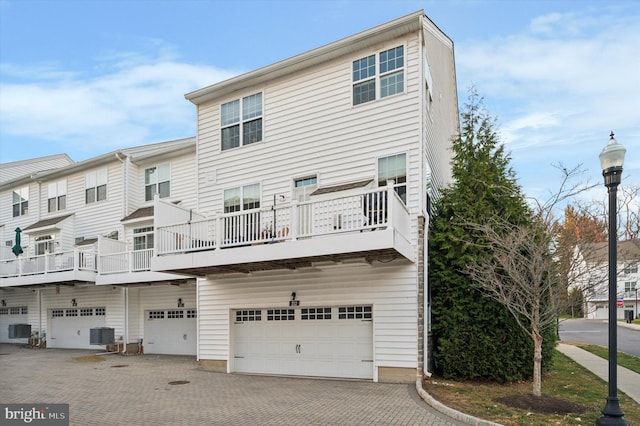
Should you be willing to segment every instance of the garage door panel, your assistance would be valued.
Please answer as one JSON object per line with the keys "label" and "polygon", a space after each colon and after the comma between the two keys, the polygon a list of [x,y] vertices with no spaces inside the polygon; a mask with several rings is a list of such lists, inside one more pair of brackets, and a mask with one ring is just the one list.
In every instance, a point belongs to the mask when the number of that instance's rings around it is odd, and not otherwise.
{"label": "garage door panel", "polygon": [[[242,372],[274,374],[358,378],[373,379],[373,330],[371,318],[371,307],[344,308],[334,307],[314,308],[246,310],[234,311],[235,320],[234,327],[234,371]],[[253,313],[253,320],[248,322],[246,312]]]}
{"label": "garage door panel", "polygon": [[80,308],[63,308],[51,309],[48,314],[49,322],[49,332],[47,338],[47,346],[53,348],[90,349],[95,349],[104,348],[104,345],[90,345],[90,330],[93,328],[105,327],[106,309],[103,307],[82,307]]}
{"label": "garage door panel", "polygon": [[195,310],[175,309],[166,310],[160,309],[145,311],[145,330],[144,347],[146,353],[178,355],[196,355],[197,347],[197,315]]}

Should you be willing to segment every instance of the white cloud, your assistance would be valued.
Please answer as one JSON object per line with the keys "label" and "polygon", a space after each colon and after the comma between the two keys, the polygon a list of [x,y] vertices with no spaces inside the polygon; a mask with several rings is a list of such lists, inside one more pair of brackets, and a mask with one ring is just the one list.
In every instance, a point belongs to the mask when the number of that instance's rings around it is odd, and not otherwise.
{"label": "white cloud", "polygon": [[[237,71],[222,70],[211,66],[187,64],[172,60],[164,55],[158,59],[144,60],[130,52],[121,55],[110,55],[109,62],[100,61],[97,66],[103,71],[99,75],[88,76],[48,64],[25,67],[13,64],[2,64],[3,82],[0,88],[0,124],[4,140],[16,137],[32,140],[36,144],[56,143],[62,151],[84,153],[95,155],[111,149],[195,135],[194,106],[184,99],[184,94],[191,91],[237,75]],[[90,152],[96,147],[100,147],[98,152]]]}
{"label": "white cloud", "polygon": [[[640,16],[637,12],[614,16],[602,8],[591,15],[554,13],[536,18],[519,33],[504,37],[458,45],[456,53],[459,87],[467,87],[472,80],[493,113],[498,116],[498,126],[516,166],[516,170],[526,190],[533,195],[543,194],[542,188],[553,189],[555,184],[550,164],[561,162],[569,166],[583,164],[595,179],[601,177],[596,157],[607,141],[609,132],[614,130],[620,142],[629,147],[634,144],[638,146],[640,84],[637,79],[640,74],[639,50],[640,42]],[[635,175],[634,182],[640,182],[640,172],[636,162],[630,161],[624,168],[631,175]]]}

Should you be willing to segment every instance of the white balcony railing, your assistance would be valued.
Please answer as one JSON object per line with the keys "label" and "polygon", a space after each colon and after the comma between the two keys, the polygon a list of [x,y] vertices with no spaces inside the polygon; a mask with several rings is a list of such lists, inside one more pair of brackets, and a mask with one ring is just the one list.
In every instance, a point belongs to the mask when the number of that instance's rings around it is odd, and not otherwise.
{"label": "white balcony railing", "polygon": [[22,256],[12,259],[8,259],[0,260],[0,278],[14,277],[62,272],[69,271],[85,271],[96,272],[96,257],[95,253],[87,251],[76,250],[65,251],[35,256]]}
{"label": "white balcony railing", "polygon": [[98,272],[101,274],[126,273],[134,272],[149,271],[150,269],[150,260],[153,255],[154,249],[144,249],[142,250],[126,251],[99,255],[99,265]]}
{"label": "white balcony railing", "polygon": [[207,219],[199,219],[180,223],[156,226],[156,255],[162,255],[233,247],[289,240],[304,239],[341,233],[386,229],[391,225],[406,236],[409,236],[409,212],[396,193],[390,186],[356,195],[339,197],[320,201],[295,202],[289,205],[249,211],[223,214]]}

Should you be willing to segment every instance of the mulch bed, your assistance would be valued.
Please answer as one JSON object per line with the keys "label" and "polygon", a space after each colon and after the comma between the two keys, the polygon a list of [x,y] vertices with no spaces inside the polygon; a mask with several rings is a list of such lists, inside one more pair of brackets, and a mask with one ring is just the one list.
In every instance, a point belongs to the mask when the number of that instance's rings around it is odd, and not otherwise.
{"label": "mulch bed", "polygon": [[516,395],[511,395],[494,399],[494,401],[499,402],[508,406],[522,409],[541,414],[568,414],[573,413],[577,414],[586,412],[586,407],[582,405],[569,401],[563,399],[550,396],[535,396],[532,394],[518,394]]}

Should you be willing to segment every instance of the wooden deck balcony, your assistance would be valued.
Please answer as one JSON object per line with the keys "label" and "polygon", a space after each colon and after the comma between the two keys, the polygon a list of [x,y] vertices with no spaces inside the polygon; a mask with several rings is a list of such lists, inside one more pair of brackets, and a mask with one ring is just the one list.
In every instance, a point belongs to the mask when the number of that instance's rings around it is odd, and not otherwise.
{"label": "wooden deck balcony", "polygon": [[207,274],[231,272],[247,272],[275,269],[294,269],[311,265],[315,262],[341,262],[356,259],[388,261],[399,256],[414,262],[415,251],[410,241],[410,213],[393,188],[382,188],[353,195],[280,205],[254,210],[222,214],[207,218],[171,204],[156,200],[155,217],[156,232],[155,236],[156,252],[151,261],[151,270],[203,276]]}

